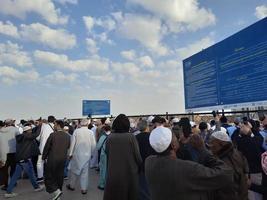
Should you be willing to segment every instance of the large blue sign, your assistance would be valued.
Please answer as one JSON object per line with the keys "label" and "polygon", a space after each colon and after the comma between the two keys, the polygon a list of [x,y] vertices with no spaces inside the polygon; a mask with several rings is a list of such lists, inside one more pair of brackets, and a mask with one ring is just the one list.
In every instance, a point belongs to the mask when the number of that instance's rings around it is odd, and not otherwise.
{"label": "large blue sign", "polygon": [[83,100],[82,107],[83,116],[102,115],[110,115],[110,100]]}
{"label": "large blue sign", "polygon": [[187,111],[192,111],[214,109],[243,107],[258,106],[265,105],[267,101],[267,18],[264,19],[250,26],[243,30],[220,42],[188,58],[183,61],[184,77],[185,107]]}

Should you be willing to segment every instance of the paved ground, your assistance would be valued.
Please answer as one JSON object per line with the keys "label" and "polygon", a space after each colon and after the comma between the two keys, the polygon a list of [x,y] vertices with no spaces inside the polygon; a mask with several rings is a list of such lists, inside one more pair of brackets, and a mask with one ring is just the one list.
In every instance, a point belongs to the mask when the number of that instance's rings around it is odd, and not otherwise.
{"label": "paved ground", "polygon": [[[101,191],[97,188],[98,178],[98,174],[94,171],[96,170],[90,170],[89,179],[89,189],[87,195],[82,195],[80,191],[79,181],[78,183],[77,181],[77,186],[75,190],[76,191],[67,191],[65,187],[66,183],[69,181],[65,181],[63,190],[63,194],[61,198],[61,200],[84,200],[82,199],[91,200],[102,200],[103,198],[103,191]],[[11,199],[18,200],[48,200],[50,199],[50,195],[44,191],[40,192],[34,192],[29,180],[19,180],[17,186],[14,190],[14,192],[20,194],[16,197],[15,197]],[[4,197],[4,192],[0,190],[0,200],[6,199]]]}

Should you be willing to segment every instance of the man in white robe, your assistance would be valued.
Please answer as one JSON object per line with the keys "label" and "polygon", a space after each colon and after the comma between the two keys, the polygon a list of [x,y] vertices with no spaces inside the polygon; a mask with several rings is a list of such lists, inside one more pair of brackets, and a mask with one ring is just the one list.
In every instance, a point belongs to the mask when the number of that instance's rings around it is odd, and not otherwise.
{"label": "man in white robe", "polygon": [[93,132],[90,130],[88,128],[89,121],[87,119],[83,119],[81,122],[81,128],[76,129],[73,134],[72,136],[69,156],[70,160],[69,167],[69,178],[70,182],[67,186],[67,190],[68,189],[73,191],[76,184],[77,179],[80,178],[81,191],[83,195],[87,193],[88,185],[88,177],[89,163],[91,156],[91,155],[95,148],[96,144],[96,143]]}
{"label": "man in white robe", "polygon": [[45,123],[42,124],[41,131],[38,139],[40,144],[39,145],[40,154],[42,154],[38,156],[37,167],[37,173],[38,177],[37,182],[39,182],[39,183],[43,181],[44,165],[44,161],[42,160],[42,156],[44,148],[48,138],[49,138],[50,134],[54,132],[54,125],[55,117],[53,116],[49,116],[48,118],[48,122],[47,124]]}

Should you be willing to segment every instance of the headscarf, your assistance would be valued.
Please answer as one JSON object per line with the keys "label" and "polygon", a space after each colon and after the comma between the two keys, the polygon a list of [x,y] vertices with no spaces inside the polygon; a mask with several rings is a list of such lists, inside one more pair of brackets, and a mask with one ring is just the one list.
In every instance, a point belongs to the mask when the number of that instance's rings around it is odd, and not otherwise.
{"label": "headscarf", "polygon": [[112,126],[112,130],[116,133],[124,133],[129,132],[130,126],[130,122],[127,116],[123,114],[121,114],[117,116],[113,122]]}

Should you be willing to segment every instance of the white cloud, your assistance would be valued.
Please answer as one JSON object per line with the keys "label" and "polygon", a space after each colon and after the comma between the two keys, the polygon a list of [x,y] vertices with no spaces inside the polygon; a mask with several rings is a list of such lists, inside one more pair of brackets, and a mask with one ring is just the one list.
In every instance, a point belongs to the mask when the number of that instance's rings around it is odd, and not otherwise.
{"label": "white cloud", "polygon": [[88,52],[90,52],[92,54],[96,54],[98,52],[99,48],[98,49],[96,41],[90,38],[87,38],[86,41],[87,48]]}
{"label": "white cloud", "polygon": [[161,75],[160,71],[156,70],[148,69],[150,70],[141,70],[135,63],[131,62],[126,62],[122,63],[118,62],[115,62],[111,64],[111,66],[112,70],[115,75],[117,75],[116,81],[123,83],[125,86],[127,81],[127,85],[128,87],[130,82],[131,83],[135,86],[137,85],[142,86],[154,86],[158,85],[158,78],[162,76]]}
{"label": "white cloud", "polygon": [[150,70],[148,71],[141,71],[140,73],[133,77],[132,78],[133,83],[137,85],[143,86],[156,87],[164,83],[159,82],[160,79],[161,81],[161,72],[156,70]]}
{"label": "white cloud", "polygon": [[68,3],[71,4],[78,4],[78,0],[53,0],[59,3],[64,5]]}
{"label": "white cloud", "polygon": [[95,22],[94,23],[94,18],[90,16],[83,16],[83,20],[85,24],[86,28],[88,32],[91,32],[94,26]]}
{"label": "white cloud", "polygon": [[154,67],[154,63],[151,57],[149,56],[143,56],[139,58],[139,62],[142,67],[144,67],[153,68]]}
{"label": "white cloud", "polygon": [[15,65],[21,67],[28,67],[32,66],[32,62],[31,58],[27,52],[23,51],[22,52],[22,47],[15,43],[13,43],[9,41],[6,42],[8,43],[0,43],[0,65],[4,65],[2,64],[9,65]]}
{"label": "white cloud", "polygon": [[90,73],[88,73],[87,76],[91,79],[97,82],[111,83],[115,81],[115,79],[113,75],[111,74],[113,73],[107,73],[100,75],[90,75]]}
{"label": "white cloud", "polygon": [[106,18],[101,18],[95,19],[95,25],[97,25],[107,30],[107,31],[111,31],[115,29],[116,27],[116,22],[112,19],[109,17],[104,17]]}
{"label": "white cloud", "polygon": [[136,58],[136,54],[135,50],[127,50],[129,51],[124,51],[120,52],[120,55],[124,58],[131,61],[135,59]]}
{"label": "white cloud", "polygon": [[[94,18],[90,16],[83,16],[83,20],[88,33],[88,35],[89,35],[99,42],[108,44],[112,45],[115,43],[108,37],[108,33],[116,28],[116,23],[111,17],[95,18]],[[103,29],[102,31],[94,31],[94,29],[96,26],[104,28]]]}
{"label": "white cloud", "polygon": [[100,41],[100,42],[110,44],[108,45],[113,45],[114,43],[112,40],[108,38],[107,32],[103,32],[99,34],[94,34],[93,37]]}
{"label": "white cloud", "polygon": [[128,39],[136,40],[146,47],[150,50],[160,55],[166,55],[168,51],[168,50],[162,43],[161,45],[161,40],[163,36],[161,22],[159,19],[148,16],[142,15],[129,14],[125,14],[125,15],[122,20],[118,21],[118,32],[123,36]]}
{"label": "white cloud", "polygon": [[200,40],[188,45],[187,47],[180,48],[176,50],[176,51],[182,60],[188,57],[193,55],[193,54],[197,53],[206,48],[214,44],[214,40],[213,39],[209,37],[205,37]]}
{"label": "white cloud", "polygon": [[90,16],[83,16],[83,20],[86,27],[87,28],[88,32],[91,32],[94,27],[94,26],[98,26],[103,28],[104,29],[108,32],[114,30],[116,27],[116,22],[110,17],[94,18]]}
{"label": "white cloud", "polygon": [[114,72],[118,73],[119,74],[125,75],[128,77],[126,78],[131,78],[138,75],[140,73],[140,69],[136,66],[137,65],[131,62],[124,62],[126,63],[113,62],[111,65],[112,68]]}
{"label": "white cloud", "polygon": [[20,34],[23,39],[30,41],[36,42],[55,49],[62,49],[64,50],[73,48],[76,44],[76,36],[73,34],[68,33],[66,30],[62,29],[55,29],[49,28],[49,27],[39,23],[35,23],[28,25],[22,24],[21,27]]}
{"label": "white cloud", "polygon": [[182,66],[182,61],[177,59],[178,60],[170,60],[159,62],[158,66],[162,69],[170,71],[168,70],[174,70]]}
{"label": "white cloud", "polygon": [[19,36],[18,31],[16,26],[14,26],[11,22],[7,21],[5,24],[4,22],[0,21],[0,34],[2,34],[6,35],[16,38],[20,37]]}
{"label": "white cloud", "polygon": [[216,18],[212,11],[199,6],[198,0],[163,0],[165,1],[159,0],[126,0],[131,4],[140,6],[164,20],[167,24],[171,25],[171,29],[174,31],[173,23],[178,23],[178,30],[182,30],[181,24],[185,28],[189,30],[195,30],[211,25],[215,24]]}
{"label": "white cloud", "polygon": [[267,17],[267,5],[260,5],[262,6],[257,6],[256,9],[255,14],[258,19],[262,19],[266,17]]}
{"label": "white cloud", "polygon": [[61,54],[56,54],[52,52],[35,50],[37,51],[34,52],[34,56],[37,62],[44,66],[49,66],[57,68],[65,69],[77,72],[85,71],[89,71],[93,74],[97,74],[102,73],[108,71],[108,61],[96,57],[84,59],[74,60],[70,60],[67,55]]}
{"label": "white cloud", "polygon": [[11,15],[19,18],[22,19],[26,18],[26,15],[30,13],[35,13],[41,16],[43,19],[52,24],[65,24],[69,21],[67,16],[62,16],[61,13],[60,9],[57,9],[52,1],[53,0],[27,0],[29,1],[21,0],[1,0],[0,13],[7,15]]}
{"label": "white cloud", "polygon": [[78,77],[78,75],[74,73],[68,74],[67,75],[59,71],[54,71],[53,73],[46,76],[45,79],[45,80],[54,83],[52,82],[61,83],[67,83],[71,82],[71,83],[76,81]]}
{"label": "white cloud", "polygon": [[4,84],[11,85],[19,82],[23,82],[36,81],[39,77],[39,76],[38,72],[32,70],[30,71],[21,72],[11,67],[7,66],[0,66],[0,79]]}

